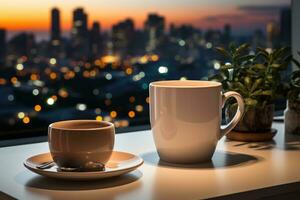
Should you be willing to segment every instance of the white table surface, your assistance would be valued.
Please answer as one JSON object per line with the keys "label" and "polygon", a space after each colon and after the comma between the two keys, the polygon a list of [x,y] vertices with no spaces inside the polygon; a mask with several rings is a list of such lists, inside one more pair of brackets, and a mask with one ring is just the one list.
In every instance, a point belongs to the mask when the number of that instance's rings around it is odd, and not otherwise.
{"label": "white table surface", "polygon": [[23,165],[23,161],[30,156],[48,151],[47,143],[40,143],[0,148],[0,190],[18,199],[26,199],[30,200],[41,199],[103,199],[107,200],[118,199],[130,199],[139,200],[156,199],[161,200],[170,199],[174,200],[179,199],[199,199],[222,196],[231,194],[300,181],[300,137],[288,136],[284,134],[282,123],[274,123],[274,127],[279,130],[273,142],[265,143],[248,143],[228,141],[223,138],[219,143],[213,158],[212,162],[188,167],[170,166],[159,161],[150,131],[142,131],[116,135],[116,141],[115,150],[130,152],[141,156],[145,162],[139,169],[127,175],[116,178],[91,182],[69,182],[46,178],[37,175],[27,170]]}

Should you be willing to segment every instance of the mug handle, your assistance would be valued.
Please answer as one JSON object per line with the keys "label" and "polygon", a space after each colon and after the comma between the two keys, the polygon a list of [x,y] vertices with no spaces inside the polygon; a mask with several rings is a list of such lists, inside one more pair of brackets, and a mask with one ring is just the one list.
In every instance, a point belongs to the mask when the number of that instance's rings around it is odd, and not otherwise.
{"label": "mug handle", "polygon": [[238,106],[236,113],[232,120],[226,125],[221,125],[220,132],[220,138],[221,138],[232,130],[237,124],[243,115],[244,113],[244,102],[242,97],[239,93],[231,91],[227,92],[222,95],[222,109],[224,106],[226,101],[231,97],[235,98],[237,102]]}

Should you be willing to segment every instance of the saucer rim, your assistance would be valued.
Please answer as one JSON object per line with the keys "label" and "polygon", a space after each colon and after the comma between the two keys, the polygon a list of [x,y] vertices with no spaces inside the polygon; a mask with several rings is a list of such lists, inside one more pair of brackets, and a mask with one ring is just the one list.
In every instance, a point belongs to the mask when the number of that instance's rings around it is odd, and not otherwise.
{"label": "saucer rim", "polygon": [[[100,171],[80,172],[77,171],[75,172],[55,171],[48,171],[43,169],[39,169],[34,166],[29,160],[30,159],[37,156],[41,156],[43,155],[50,154],[50,152],[43,153],[39,153],[29,157],[23,161],[23,165],[29,170],[35,173],[40,175],[50,177],[47,175],[41,173],[48,173],[56,176],[63,175],[65,176],[70,175],[83,176],[80,178],[87,178],[84,176],[93,175],[97,175],[104,174],[106,175],[114,173],[121,173],[120,175],[131,172],[139,167],[144,164],[144,160],[139,156],[128,152],[120,151],[112,151],[118,153],[122,153],[129,154],[135,156],[138,160],[137,159],[138,164],[135,165],[127,168],[121,169],[116,168],[110,171]],[[61,177],[62,179],[66,179],[66,177]],[[71,177],[68,177],[68,179],[70,178],[72,179]],[[59,177],[54,177],[57,178],[61,178]],[[74,178],[74,179],[78,179],[79,178]],[[107,177],[103,177],[101,178],[105,178]]]}

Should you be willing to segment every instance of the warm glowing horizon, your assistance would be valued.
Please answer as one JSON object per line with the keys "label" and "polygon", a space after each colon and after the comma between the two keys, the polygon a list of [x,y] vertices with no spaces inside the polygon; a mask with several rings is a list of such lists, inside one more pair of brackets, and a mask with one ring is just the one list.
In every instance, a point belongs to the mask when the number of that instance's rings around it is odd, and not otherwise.
{"label": "warm glowing horizon", "polygon": [[[135,23],[135,27],[139,29],[143,27],[145,21],[149,13],[156,13],[160,15],[164,16],[167,24],[173,23],[178,25],[181,24],[191,24],[198,27],[199,21],[207,16],[210,16],[210,13],[221,13],[228,14],[235,13],[238,11],[234,8],[227,8],[225,12],[221,12],[216,8],[211,7],[201,8],[190,8],[188,13],[183,10],[179,8],[175,8],[171,11],[172,10],[162,10],[161,12],[153,10],[142,10],[129,12],[129,11],[120,13],[115,10],[98,13],[92,13],[93,9],[90,10],[82,6],[76,6],[71,9],[66,10],[62,9],[58,6],[53,6],[48,9],[47,12],[30,13],[26,11],[23,11],[24,14],[16,16],[9,12],[5,11],[0,14],[0,18],[6,14],[5,18],[1,20],[1,24],[0,25],[8,30],[13,31],[29,30],[34,31],[44,31],[49,30],[50,24],[50,12],[52,8],[58,8],[60,11],[61,28],[65,31],[70,31],[72,24],[72,14],[73,10],[79,7],[83,7],[85,11],[88,15],[88,24],[90,28],[92,22],[96,21],[100,23],[102,28],[106,30],[110,28],[115,24],[127,18],[133,19]],[[213,28],[216,25],[212,25]],[[206,26],[204,22],[204,26]]]}
{"label": "warm glowing horizon", "polygon": [[[249,27],[262,27],[267,21],[277,20],[278,16],[273,11],[281,7],[290,5],[290,0],[266,0],[262,2],[259,0],[243,1],[217,1],[177,0],[173,0],[172,3],[164,1],[155,0],[142,2],[138,0],[121,0],[117,1],[99,0],[100,1],[90,0],[83,1],[77,0],[72,1],[47,0],[43,1],[27,0],[25,6],[22,0],[4,0],[0,9],[0,28],[4,28],[10,31],[23,31],[44,32],[49,31],[50,23],[50,10],[55,7],[60,10],[62,31],[69,32],[72,25],[72,13],[75,8],[83,7],[88,16],[88,23],[90,28],[93,21],[97,21],[101,24],[102,30],[109,30],[113,25],[126,18],[130,18],[134,20],[136,28],[141,29],[147,17],[148,13],[157,13],[165,17],[167,28],[171,22],[176,25],[185,24],[190,24],[198,28],[208,29],[209,28],[219,28],[223,27],[225,23],[230,23],[234,29],[243,29],[248,30]],[[248,14],[252,12],[256,14]]]}

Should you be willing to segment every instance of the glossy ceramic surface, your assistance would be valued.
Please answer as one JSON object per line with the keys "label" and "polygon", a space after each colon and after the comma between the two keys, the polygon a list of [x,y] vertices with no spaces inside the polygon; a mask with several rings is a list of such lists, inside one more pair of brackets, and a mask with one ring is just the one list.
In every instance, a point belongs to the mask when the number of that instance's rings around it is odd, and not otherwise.
{"label": "glossy ceramic surface", "polygon": [[[240,95],[235,92],[228,92],[223,95],[221,91],[222,89],[221,84],[217,82],[207,81],[161,81],[150,83],[149,91],[150,95],[150,116],[151,126],[156,147],[160,158],[165,161],[175,163],[194,163],[206,161],[211,159],[217,143],[220,138],[231,130],[237,123],[241,117],[244,109],[244,104]],[[239,108],[233,120],[226,126],[220,128],[221,124],[221,113],[223,104],[229,97],[233,97],[238,101]]]}
{"label": "glossy ceramic surface", "polygon": [[106,165],[105,170],[101,171],[85,172],[64,172],[58,170],[57,166],[54,166],[48,169],[38,169],[37,166],[43,163],[48,162],[53,160],[50,153],[39,154],[29,158],[24,162],[24,166],[35,173],[39,174],[43,176],[61,179],[76,180],[91,180],[107,178],[122,175],[134,170],[143,164],[143,160],[139,157],[130,153],[114,151]]}
{"label": "glossy ceramic surface", "polygon": [[102,122],[94,120],[71,120],[67,121],[62,121],[54,123],[49,125],[48,134],[48,139],[50,151],[54,161],[57,165],[61,167],[72,168],[84,168],[90,163],[100,163],[105,164],[109,160],[113,150],[115,133],[114,125],[109,122]]}

